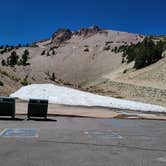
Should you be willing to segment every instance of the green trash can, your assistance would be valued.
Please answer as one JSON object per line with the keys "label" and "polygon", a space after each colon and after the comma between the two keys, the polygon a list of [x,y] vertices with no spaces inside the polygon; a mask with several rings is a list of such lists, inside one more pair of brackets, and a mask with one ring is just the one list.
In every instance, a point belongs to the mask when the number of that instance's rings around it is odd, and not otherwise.
{"label": "green trash can", "polygon": [[28,119],[30,119],[32,117],[44,117],[46,120],[47,116],[48,104],[48,100],[34,99],[30,99],[28,105]]}
{"label": "green trash can", "polygon": [[14,120],[15,116],[15,98],[5,97],[0,97],[0,116],[11,116]]}

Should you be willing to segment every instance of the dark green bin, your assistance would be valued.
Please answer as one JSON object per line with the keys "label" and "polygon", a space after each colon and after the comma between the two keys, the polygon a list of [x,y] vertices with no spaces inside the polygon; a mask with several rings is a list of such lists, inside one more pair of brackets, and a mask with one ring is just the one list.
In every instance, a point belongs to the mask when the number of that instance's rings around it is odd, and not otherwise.
{"label": "dark green bin", "polygon": [[48,100],[34,99],[30,99],[28,105],[28,119],[30,119],[32,117],[44,117],[46,120],[47,116],[48,104]]}
{"label": "dark green bin", "polygon": [[0,97],[0,116],[12,116],[10,117],[15,118],[15,98],[5,97]]}

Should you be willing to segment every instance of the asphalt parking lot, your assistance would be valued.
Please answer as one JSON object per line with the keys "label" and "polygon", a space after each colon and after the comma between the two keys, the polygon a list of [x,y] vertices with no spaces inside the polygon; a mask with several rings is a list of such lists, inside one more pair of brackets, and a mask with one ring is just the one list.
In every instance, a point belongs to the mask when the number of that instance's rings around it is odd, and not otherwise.
{"label": "asphalt parking lot", "polygon": [[17,137],[10,135],[6,136],[0,135],[0,165],[5,166],[79,166],[151,166],[166,166],[166,121],[128,120],[104,119],[87,118],[57,117],[49,117],[48,121],[32,120],[25,120],[23,116],[19,116],[19,119],[15,120],[0,119],[0,132],[7,128],[16,129],[16,128],[33,129],[36,131],[35,135],[31,137],[21,136]]}

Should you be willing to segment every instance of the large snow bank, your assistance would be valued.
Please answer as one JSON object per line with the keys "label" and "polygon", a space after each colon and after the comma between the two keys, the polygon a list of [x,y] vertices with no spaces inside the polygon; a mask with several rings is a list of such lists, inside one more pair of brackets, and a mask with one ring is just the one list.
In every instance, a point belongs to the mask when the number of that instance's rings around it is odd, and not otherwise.
{"label": "large snow bank", "polygon": [[62,104],[68,105],[87,106],[99,106],[113,108],[126,109],[142,111],[161,112],[166,112],[166,108],[159,106],[150,104],[146,104],[127,100],[119,99],[97,95],[90,93],[77,90],[70,88],[59,86],[58,86],[51,84],[34,84],[23,87],[14,93],[9,96],[14,97],[16,97],[23,100],[29,100],[30,98],[35,99],[48,99],[49,103]]}

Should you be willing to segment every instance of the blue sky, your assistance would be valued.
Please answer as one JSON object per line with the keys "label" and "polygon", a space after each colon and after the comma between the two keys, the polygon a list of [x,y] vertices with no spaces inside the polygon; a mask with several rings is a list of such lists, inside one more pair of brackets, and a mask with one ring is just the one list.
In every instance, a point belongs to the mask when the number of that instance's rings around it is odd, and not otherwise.
{"label": "blue sky", "polygon": [[76,30],[83,27],[94,25],[98,25],[103,28],[130,32],[134,33],[149,34],[166,34],[166,23],[165,19],[166,15],[166,0],[99,0],[58,0],[60,1],[52,0],[1,0],[0,7],[0,44],[30,43],[37,40],[49,37],[56,29],[66,27],[72,30]]}

